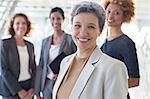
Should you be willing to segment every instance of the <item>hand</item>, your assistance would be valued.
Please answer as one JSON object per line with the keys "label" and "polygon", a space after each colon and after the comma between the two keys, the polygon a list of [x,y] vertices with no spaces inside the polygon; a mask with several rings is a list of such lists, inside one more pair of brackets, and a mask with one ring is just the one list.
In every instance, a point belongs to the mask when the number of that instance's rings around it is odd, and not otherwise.
{"label": "hand", "polygon": [[27,94],[27,92],[23,89],[19,91],[18,94],[21,99],[25,99],[24,98]]}
{"label": "hand", "polygon": [[54,74],[52,78],[52,80],[56,80],[58,76],[58,74]]}
{"label": "hand", "polygon": [[33,89],[31,87],[31,89],[27,91],[27,95],[23,98],[26,99],[32,99],[32,98],[34,94],[33,93]]}

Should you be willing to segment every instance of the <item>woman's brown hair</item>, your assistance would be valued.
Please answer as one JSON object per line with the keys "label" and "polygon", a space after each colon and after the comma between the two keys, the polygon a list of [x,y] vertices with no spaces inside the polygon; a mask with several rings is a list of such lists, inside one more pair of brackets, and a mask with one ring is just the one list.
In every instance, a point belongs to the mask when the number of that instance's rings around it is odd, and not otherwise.
{"label": "woman's brown hair", "polygon": [[26,15],[22,13],[18,13],[16,14],[12,17],[12,18],[10,22],[10,25],[8,30],[10,35],[14,36],[15,34],[14,27],[13,29],[14,22],[16,17],[23,17],[25,20],[27,24],[27,30],[25,34],[26,37],[28,33],[29,35],[31,28],[31,23]]}

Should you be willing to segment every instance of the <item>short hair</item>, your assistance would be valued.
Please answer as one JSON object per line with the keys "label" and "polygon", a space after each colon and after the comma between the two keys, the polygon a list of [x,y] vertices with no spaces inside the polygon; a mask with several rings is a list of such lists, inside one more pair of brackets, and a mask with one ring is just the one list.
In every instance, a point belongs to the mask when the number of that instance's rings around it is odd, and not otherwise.
{"label": "short hair", "polygon": [[31,28],[31,23],[26,15],[22,13],[18,13],[16,14],[15,14],[12,18],[10,22],[9,29],[8,30],[10,35],[14,36],[15,34],[14,27],[13,29],[14,22],[17,17],[23,17],[25,20],[27,24],[27,30],[25,34],[26,37],[30,32]]}
{"label": "short hair", "polygon": [[74,16],[75,16],[81,13],[91,13],[95,14],[98,19],[98,21],[100,32],[102,32],[105,22],[105,12],[103,8],[98,4],[94,2],[84,1],[80,3],[75,5],[71,13],[71,21],[73,24],[73,20]]}
{"label": "short hair", "polygon": [[63,18],[63,21],[65,19],[64,10],[63,12],[62,8],[58,7],[53,7],[55,8],[52,8],[50,12],[49,17],[50,19],[51,14],[55,12],[59,12]]}
{"label": "short hair", "polygon": [[106,10],[108,6],[111,2],[112,3],[119,5],[122,11],[123,11],[123,15],[124,17],[123,22],[130,22],[135,15],[135,5],[133,1],[134,0],[104,0],[102,3],[102,4]]}

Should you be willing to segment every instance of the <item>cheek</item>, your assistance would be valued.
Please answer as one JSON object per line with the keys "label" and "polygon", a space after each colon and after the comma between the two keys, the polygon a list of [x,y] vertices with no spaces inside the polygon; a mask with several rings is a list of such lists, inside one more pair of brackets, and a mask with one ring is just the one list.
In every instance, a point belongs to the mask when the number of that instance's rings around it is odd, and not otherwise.
{"label": "cheek", "polygon": [[115,18],[119,21],[117,22],[122,22],[123,21],[123,17],[122,16],[119,16]]}
{"label": "cheek", "polygon": [[72,35],[73,37],[77,36],[78,32],[78,30],[74,29],[72,29]]}
{"label": "cheek", "polygon": [[17,26],[13,26],[13,29],[16,33],[18,31],[18,27]]}
{"label": "cheek", "polygon": [[14,29],[18,26],[14,24],[13,26],[13,30]]}

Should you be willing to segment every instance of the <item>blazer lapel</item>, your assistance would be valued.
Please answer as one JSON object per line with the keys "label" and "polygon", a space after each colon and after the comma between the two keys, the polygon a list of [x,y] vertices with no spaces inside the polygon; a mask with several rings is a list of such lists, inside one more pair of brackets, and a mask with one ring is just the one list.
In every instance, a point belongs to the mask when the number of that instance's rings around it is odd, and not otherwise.
{"label": "blazer lapel", "polygon": [[52,38],[52,36],[50,36],[50,38],[49,36],[43,44],[45,44],[41,46],[45,47],[43,49],[44,54],[43,52],[44,56],[44,63],[43,63],[44,65],[43,68],[44,66],[43,71],[41,84],[41,89],[43,90],[45,84],[47,72],[47,64],[49,64],[49,50],[51,46]]}
{"label": "blazer lapel", "polygon": [[[81,73],[74,87],[71,92],[70,97],[69,95],[69,99],[79,99],[79,98],[83,91],[85,87],[93,72],[95,68],[95,65],[99,60],[101,56],[101,53],[99,48],[97,47],[96,47],[89,59],[87,63]],[[73,54],[71,58],[69,58],[67,62],[64,64],[61,65],[65,65],[64,68],[61,68],[62,71],[60,73],[54,87],[53,92],[53,99],[56,99],[56,94],[66,73],[76,54],[77,53]]]}
{"label": "blazer lapel", "polygon": [[66,39],[67,35],[65,33],[62,39],[62,42],[60,47],[59,54],[63,52],[64,50],[64,48],[66,43],[67,37]]}
{"label": "blazer lapel", "polygon": [[72,57],[67,60],[67,63],[61,65],[65,65],[64,68],[61,68],[62,71],[59,73],[59,78],[58,76],[59,80],[58,78],[57,80],[54,87],[53,91],[54,95],[53,93],[54,97],[54,99],[56,99],[56,94],[61,84],[61,82],[62,82],[65,75],[68,69],[74,58],[75,54],[73,54]]}
{"label": "blazer lapel", "polygon": [[88,80],[90,77],[95,68],[95,67],[90,64],[89,64],[85,65],[85,66],[78,79],[73,89],[72,90],[71,95],[70,93],[69,99],[79,99],[79,97],[81,94],[88,81]]}
{"label": "blazer lapel", "polygon": [[100,50],[97,46],[91,55],[87,63],[81,73],[78,79],[77,80],[76,84],[75,84],[74,88],[73,88],[71,93],[69,99],[79,99],[79,98],[83,91],[86,85],[92,74],[95,69],[95,66],[94,66],[99,60],[101,55],[99,54],[99,50]]}
{"label": "blazer lapel", "polygon": [[14,61],[18,62],[17,63],[17,64],[19,68],[18,69],[20,70],[20,61],[18,61],[16,60],[19,60],[19,53],[17,47],[16,41],[14,37],[11,38],[11,42],[10,46],[12,47],[9,47],[13,49],[11,49],[13,56],[14,54]]}
{"label": "blazer lapel", "polygon": [[30,46],[27,42],[26,40],[25,42],[27,46],[27,50],[29,57],[29,72],[31,68],[30,66],[31,54],[32,51]]}
{"label": "blazer lapel", "polygon": [[50,36],[46,42],[45,45],[45,49],[44,47],[45,51],[45,56],[46,64],[49,64],[49,50],[51,46],[52,40],[52,36]]}

